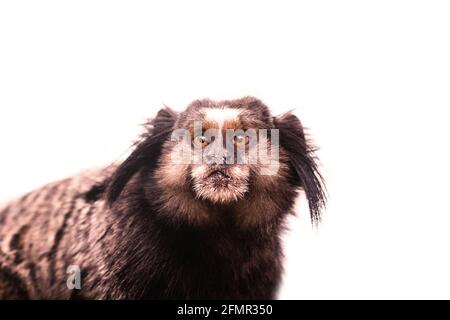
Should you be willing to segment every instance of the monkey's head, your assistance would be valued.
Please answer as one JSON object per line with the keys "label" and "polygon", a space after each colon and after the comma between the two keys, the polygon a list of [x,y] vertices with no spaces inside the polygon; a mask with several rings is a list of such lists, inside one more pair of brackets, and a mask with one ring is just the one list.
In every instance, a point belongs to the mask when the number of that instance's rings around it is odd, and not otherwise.
{"label": "monkey's head", "polygon": [[204,224],[220,221],[223,215],[235,215],[235,220],[242,226],[256,225],[281,216],[290,211],[299,188],[303,188],[309,203],[312,220],[316,222],[320,219],[320,212],[325,202],[322,179],[318,170],[313,147],[308,144],[301,123],[297,117],[290,113],[277,117],[273,117],[266,106],[258,99],[251,97],[227,101],[197,100],[190,104],[184,112],[177,113],[168,108],[161,109],[156,117],[148,123],[146,132],[130,156],[121,164],[112,177],[109,185],[108,199],[111,204],[120,197],[124,188],[136,173],[141,172],[141,179],[134,179],[134,184],[140,184],[147,200],[157,208],[158,213],[176,223]]}

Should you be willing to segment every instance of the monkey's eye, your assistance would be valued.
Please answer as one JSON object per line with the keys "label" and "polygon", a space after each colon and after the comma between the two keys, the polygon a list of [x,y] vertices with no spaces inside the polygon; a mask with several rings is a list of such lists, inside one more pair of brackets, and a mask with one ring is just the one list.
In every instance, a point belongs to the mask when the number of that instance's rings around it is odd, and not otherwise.
{"label": "monkey's eye", "polygon": [[245,145],[249,143],[249,139],[248,136],[241,135],[237,135],[236,137],[235,135],[233,141],[235,145]]}
{"label": "monkey's eye", "polygon": [[196,136],[194,139],[194,144],[202,148],[208,145],[209,144],[209,140],[204,136]]}

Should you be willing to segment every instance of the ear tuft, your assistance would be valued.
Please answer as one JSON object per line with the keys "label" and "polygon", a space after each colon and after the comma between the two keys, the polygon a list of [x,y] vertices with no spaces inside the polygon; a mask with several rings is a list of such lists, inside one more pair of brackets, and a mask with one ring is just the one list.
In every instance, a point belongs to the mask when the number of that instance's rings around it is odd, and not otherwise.
{"label": "ear tuft", "polygon": [[131,154],[116,170],[110,178],[107,190],[107,200],[110,205],[114,203],[120,195],[128,182],[141,168],[146,167],[152,169],[155,167],[160,156],[163,143],[170,137],[177,118],[177,113],[169,108],[165,107],[157,113],[155,118],[151,119],[144,124],[145,131],[141,136],[138,142],[134,143],[134,150]]}
{"label": "ear tuft", "polygon": [[324,180],[319,171],[318,166],[318,159],[315,153],[317,149],[311,142],[306,139],[303,127],[299,119],[290,111],[282,115],[274,118],[275,127],[279,129],[280,133],[280,145],[285,149],[288,154],[290,163],[295,172],[297,181],[304,190],[308,201],[311,218],[314,225],[320,222],[322,210],[326,207],[326,196]]}

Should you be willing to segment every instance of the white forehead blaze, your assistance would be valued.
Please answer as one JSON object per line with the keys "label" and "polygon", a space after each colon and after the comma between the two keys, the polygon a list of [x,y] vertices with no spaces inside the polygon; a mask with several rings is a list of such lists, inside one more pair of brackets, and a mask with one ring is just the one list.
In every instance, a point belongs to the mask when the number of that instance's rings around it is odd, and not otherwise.
{"label": "white forehead blaze", "polygon": [[221,107],[217,107],[219,108],[205,108],[203,109],[205,116],[205,121],[216,122],[220,130],[222,129],[224,123],[238,119],[240,112],[240,110],[233,108]]}

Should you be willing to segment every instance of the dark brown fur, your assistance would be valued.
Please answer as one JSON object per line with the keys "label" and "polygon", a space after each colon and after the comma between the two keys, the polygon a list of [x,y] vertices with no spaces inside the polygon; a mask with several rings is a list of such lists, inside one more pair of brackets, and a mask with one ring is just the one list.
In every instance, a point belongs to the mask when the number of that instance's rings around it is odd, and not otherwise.
{"label": "dark brown fur", "polygon": [[[280,236],[285,218],[291,211],[299,189],[303,188],[308,200],[313,222],[318,222],[325,198],[313,148],[307,143],[300,120],[290,113],[274,119],[265,105],[255,98],[248,97],[239,100],[215,102],[210,100],[195,101],[180,115],[165,107],[149,124],[131,155],[121,164],[83,174],[51,184],[30,193],[10,204],[0,212],[0,298],[19,299],[57,298],[118,299],[270,299],[275,297],[282,273],[282,254]],[[176,187],[169,187],[164,160],[170,148],[170,134],[174,128],[183,127],[197,116],[199,108],[222,105],[244,110],[244,120],[259,128],[280,129],[280,173],[274,177],[266,178],[252,174],[251,186],[244,199],[227,205],[217,205],[195,198],[187,180]],[[78,265],[82,269],[82,290],[69,290],[66,285],[67,276],[66,272],[68,265]]]}

